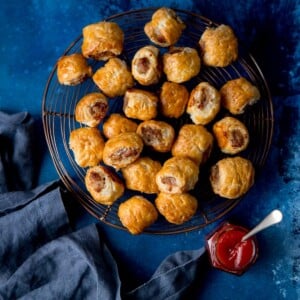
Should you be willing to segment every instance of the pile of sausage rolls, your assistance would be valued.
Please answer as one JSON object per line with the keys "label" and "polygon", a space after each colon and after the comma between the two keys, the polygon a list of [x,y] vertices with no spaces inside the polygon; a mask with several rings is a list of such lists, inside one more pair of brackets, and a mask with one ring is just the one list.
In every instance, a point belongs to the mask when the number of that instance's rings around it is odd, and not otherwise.
{"label": "pile of sausage rolls", "polygon": [[[73,153],[74,159],[79,166],[86,169],[85,185],[92,198],[97,202],[104,205],[114,205],[128,189],[137,192],[133,197],[118,202],[118,218],[131,234],[139,234],[156,221],[161,214],[169,223],[182,224],[191,219],[197,212],[198,200],[192,192],[198,182],[201,167],[209,158],[214,148],[218,149],[227,155],[211,167],[209,177],[212,190],[215,194],[228,199],[235,199],[245,194],[254,183],[254,167],[250,161],[237,155],[249,145],[249,133],[247,127],[237,118],[248,107],[260,99],[260,93],[257,87],[245,78],[241,77],[230,80],[218,88],[207,82],[199,82],[189,91],[185,84],[200,73],[202,67],[226,67],[238,59],[238,41],[232,29],[226,25],[208,27],[199,38],[199,43],[193,48],[176,45],[184,31],[186,26],[173,9],[163,7],[154,12],[151,19],[144,27],[144,32],[150,42],[136,51],[130,62],[122,58],[125,42],[124,33],[117,23],[105,21],[89,25],[83,28],[81,52],[63,56],[57,61],[57,76],[60,84],[70,86],[79,84],[90,77],[95,85],[95,91],[77,100],[75,111],[75,119],[81,126],[70,133],[69,146]],[[122,101],[122,111],[108,114],[110,101]],[[175,129],[168,120],[178,119],[184,116],[190,121]],[[95,70],[87,63],[91,60],[103,61],[102,67]],[[225,117],[215,119],[221,109],[228,111]],[[156,159],[163,153],[165,160]]]}

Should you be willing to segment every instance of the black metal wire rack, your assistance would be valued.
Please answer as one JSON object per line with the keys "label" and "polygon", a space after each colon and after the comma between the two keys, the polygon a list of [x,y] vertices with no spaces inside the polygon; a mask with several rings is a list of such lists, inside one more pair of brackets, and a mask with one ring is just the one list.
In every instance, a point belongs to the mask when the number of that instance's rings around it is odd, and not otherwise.
{"label": "black metal wire rack", "polygon": [[[117,215],[117,211],[120,203],[136,192],[127,190],[122,198],[118,200],[111,206],[104,206],[94,201],[86,190],[84,183],[85,169],[78,166],[68,145],[69,137],[71,131],[82,126],[74,120],[74,112],[77,101],[86,94],[98,90],[98,89],[90,78],[78,86],[63,86],[58,83],[56,72],[56,66],[54,66],[46,85],[43,97],[42,108],[42,114],[45,137],[56,169],[61,179],[67,188],[89,213],[105,223],[117,228],[124,229]],[[240,46],[239,53],[239,59],[231,65],[225,68],[211,68],[203,66],[198,76],[186,84],[190,90],[199,82],[206,81],[219,88],[228,80],[244,76],[259,88],[261,95],[259,102],[248,108],[243,115],[237,116],[248,128],[250,136],[250,143],[247,149],[240,155],[251,160],[256,170],[256,180],[264,164],[270,148],[273,131],[273,110],[271,98],[266,81],[259,67],[252,56],[248,54]],[[201,228],[223,216],[235,207],[241,199],[229,200],[213,195],[208,179],[210,166],[225,156],[215,147],[211,156],[207,163],[201,168],[199,182],[191,193],[197,197],[199,204],[198,211],[191,220],[181,225],[170,224],[162,216],[145,232],[152,233],[167,234],[183,232]],[[108,18],[105,20],[118,23],[125,35],[125,43],[122,58],[126,60],[129,66],[133,56],[138,49],[150,43],[143,30],[145,23],[149,21],[155,9],[149,8],[122,13]],[[193,13],[181,10],[175,10],[186,25],[184,32],[178,43],[179,46],[187,46],[197,48],[199,39],[205,28],[217,25],[208,19]],[[81,52],[82,36],[80,35],[68,48],[63,55]],[[109,99],[109,114],[113,112],[122,112],[122,98]],[[176,129],[184,123],[192,123],[186,115],[173,123]],[[104,63],[90,60],[89,63],[95,72]],[[218,119],[229,113],[222,110],[217,117]],[[153,196],[145,195],[151,201],[155,200]],[[159,89],[156,85],[153,89]]]}

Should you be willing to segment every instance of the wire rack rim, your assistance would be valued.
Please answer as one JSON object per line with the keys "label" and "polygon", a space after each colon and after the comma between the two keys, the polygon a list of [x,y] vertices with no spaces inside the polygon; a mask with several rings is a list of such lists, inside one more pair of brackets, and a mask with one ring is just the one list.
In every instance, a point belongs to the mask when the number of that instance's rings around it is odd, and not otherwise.
{"label": "wire rack rim", "polygon": [[[49,150],[56,169],[64,184],[69,188],[72,183],[63,173],[57,159],[53,141],[51,144],[51,135],[48,127],[49,118],[61,115],[65,115],[60,113],[46,109],[46,103],[51,83],[56,71],[57,65],[55,64],[48,78],[43,95],[42,108],[42,118],[45,135]],[[230,211],[240,202],[240,198],[233,201],[227,206],[224,209],[221,213],[217,210],[218,218],[209,216],[209,212],[201,211],[204,221],[200,224],[192,224],[188,227],[180,228],[171,227],[171,226],[163,230],[159,230],[155,228],[151,229],[151,228],[145,230],[144,233],[149,234],[162,234],[162,235],[182,233],[200,229],[222,217]],[[261,81],[266,93],[270,115],[267,119],[269,128],[268,135],[261,162],[264,163],[270,148],[273,134],[274,121],[273,112],[273,107],[269,88],[265,78],[260,68],[252,55],[247,52],[247,55],[255,67],[255,76],[258,76],[260,82]],[[102,222],[115,228],[126,230],[123,226],[107,221],[105,213],[100,216],[93,210],[91,205],[86,203],[86,201],[79,196],[76,192],[71,189],[71,191],[74,196],[85,208],[88,212]],[[158,8],[152,7],[154,8],[147,8],[132,10],[113,15],[103,20],[108,21],[112,20],[133,14],[146,12],[150,13]],[[174,9],[177,12],[189,15],[199,19],[208,25],[218,25],[215,23],[209,19],[198,14],[186,10]],[[67,47],[63,54],[64,55],[72,51],[72,48],[78,44],[82,38],[82,33]]]}

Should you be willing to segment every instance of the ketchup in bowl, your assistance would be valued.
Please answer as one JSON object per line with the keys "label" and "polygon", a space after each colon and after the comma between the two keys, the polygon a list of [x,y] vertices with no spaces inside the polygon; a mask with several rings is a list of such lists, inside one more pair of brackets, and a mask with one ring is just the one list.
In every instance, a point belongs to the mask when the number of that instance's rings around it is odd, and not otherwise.
{"label": "ketchup in bowl", "polygon": [[250,238],[242,242],[241,240],[244,235],[248,233],[249,230],[241,226],[234,225],[227,222],[221,225],[217,230],[207,237],[206,245],[209,255],[211,263],[214,267],[222,270],[228,272],[239,275],[243,274],[247,269],[251,265],[256,261],[258,254],[257,242],[255,237]]}

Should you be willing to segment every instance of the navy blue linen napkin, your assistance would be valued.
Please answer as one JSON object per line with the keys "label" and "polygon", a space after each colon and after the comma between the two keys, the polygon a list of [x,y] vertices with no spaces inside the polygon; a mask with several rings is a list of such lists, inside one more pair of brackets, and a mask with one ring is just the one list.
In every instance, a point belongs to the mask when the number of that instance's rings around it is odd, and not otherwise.
{"label": "navy blue linen napkin", "polygon": [[198,269],[202,269],[204,274],[208,261],[205,252],[205,248],[198,249],[200,250],[179,251],[167,257],[160,265],[150,279],[150,280],[125,295],[125,299],[166,299],[187,299],[187,292],[194,282],[197,277]]}
{"label": "navy blue linen napkin", "polygon": [[29,192],[13,192],[0,194],[0,234],[1,238],[0,249],[0,299],[120,299],[120,282],[117,267],[114,260],[106,246],[102,243],[96,225],[91,225],[73,233],[63,204],[61,190],[57,183],[51,183],[44,186],[39,187]]}
{"label": "navy blue linen napkin", "polygon": [[[87,226],[77,231],[72,230],[64,201],[70,196],[59,181],[46,184],[30,190],[17,191],[21,186],[28,187],[32,185],[33,172],[31,160],[32,154],[30,139],[31,132],[34,121],[28,114],[22,113],[10,116],[1,113],[0,117],[3,116],[0,128],[1,138],[3,133],[10,139],[8,144],[0,143],[2,169],[0,173],[1,190],[0,199],[0,299],[93,299],[141,299],[145,300],[150,299],[183,299],[186,292],[193,282],[200,265],[205,266],[207,262],[204,249],[192,251],[181,251],[167,257],[148,281],[130,292],[122,284],[116,262],[100,235],[97,223]],[[12,165],[17,165],[14,170],[15,178],[22,183],[16,185],[9,181],[10,171],[6,173],[5,168],[10,169]],[[11,187],[15,187],[15,191],[5,192]],[[27,181],[21,180],[27,174]]]}

